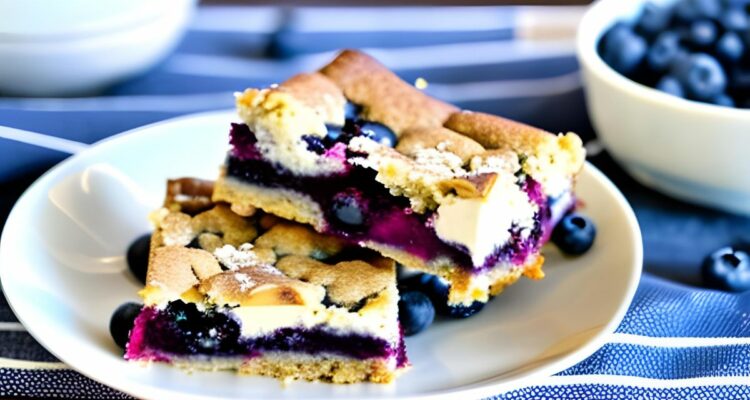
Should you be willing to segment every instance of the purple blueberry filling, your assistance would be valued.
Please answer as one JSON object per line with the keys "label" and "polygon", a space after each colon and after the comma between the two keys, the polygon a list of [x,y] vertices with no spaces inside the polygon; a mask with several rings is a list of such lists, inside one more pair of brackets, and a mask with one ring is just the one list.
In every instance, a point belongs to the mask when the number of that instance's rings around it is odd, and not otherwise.
{"label": "purple blueberry filling", "polygon": [[[290,189],[305,194],[321,206],[327,225],[324,231],[355,242],[373,242],[401,249],[428,262],[440,258],[448,258],[458,265],[477,273],[492,268],[500,261],[521,265],[540,248],[551,230],[550,208],[539,184],[529,177],[525,178],[522,185],[531,200],[539,205],[539,211],[535,217],[535,224],[530,234],[522,234],[523,229],[515,226],[511,228],[511,240],[485,259],[481,265],[474,265],[467,249],[463,246],[442,241],[431,226],[434,213],[417,214],[413,212],[406,197],[391,195],[388,189],[375,180],[376,171],[351,164],[340,173],[317,176],[298,176],[278,165],[273,164],[261,158],[255,146],[256,139],[246,125],[233,124],[231,134],[232,149],[227,160],[227,175],[249,183],[266,187]],[[342,147],[340,142],[333,142],[327,138],[320,140],[306,139],[309,149],[322,147],[321,154],[328,154],[331,150]],[[345,137],[347,142],[357,130],[352,130],[349,120],[338,138]]]}
{"label": "purple blueberry filling", "polygon": [[126,351],[126,358],[130,360],[142,360],[169,361],[175,356],[210,355],[223,356],[256,357],[270,351],[301,352],[313,355],[322,354],[333,354],[362,360],[374,358],[396,358],[399,367],[407,363],[403,343],[395,347],[381,338],[351,333],[341,333],[325,327],[302,328],[282,328],[263,337],[247,338],[240,335],[240,322],[215,308],[200,312],[193,303],[187,304],[181,301],[173,301],[163,311],[152,307],[145,307],[136,319]]}

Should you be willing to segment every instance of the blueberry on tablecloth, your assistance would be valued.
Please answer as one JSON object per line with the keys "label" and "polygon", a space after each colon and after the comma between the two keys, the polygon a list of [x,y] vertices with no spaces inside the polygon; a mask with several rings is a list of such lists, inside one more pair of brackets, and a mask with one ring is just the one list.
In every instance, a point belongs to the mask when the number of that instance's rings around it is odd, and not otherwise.
{"label": "blueberry on tablecloth", "polygon": [[715,251],[706,257],[702,265],[702,274],[705,284],[709,287],[724,290],[738,292],[750,290],[750,255],[745,251],[736,249],[732,247],[724,247]]}

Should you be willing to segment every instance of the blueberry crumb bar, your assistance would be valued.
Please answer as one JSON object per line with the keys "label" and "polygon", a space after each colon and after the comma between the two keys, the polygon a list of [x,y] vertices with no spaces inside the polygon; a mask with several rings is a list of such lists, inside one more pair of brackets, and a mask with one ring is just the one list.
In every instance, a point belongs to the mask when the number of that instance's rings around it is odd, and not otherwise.
{"label": "blueberry crumb bar", "polygon": [[372,58],[360,52],[348,50],[317,72],[300,74],[280,84],[261,89],[247,89],[235,97],[240,121],[232,125],[229,137],[231,146],[213,195],[213,200],[227,203],[238,214],[258,208],[267,213],[312,226],[317,231],[375,251],[406,266],[439,276],[450,284],[449,304],[462,305],[484,302],[523,275],[533,279],[543,278],[541,247],[547,241],[556,222],[575,205],[574,184],[586,156],[580,138],[574,133],[554,134],[497,116],[464,110],[430,97],[402,80]]}
{"label": "blueberry crumb bar", "polygon": [[269,376],[284,380],[298,379],[339,383],[370,382],[389,383],[408,366],[398,316],[398,297],[394,262],[371,251],[350,247],[341,239],[320,234],[308,227],[273,216],[247,206],[238,214],[225,204],[212,201],[213,182],[194,179],[170,180],[164,207],[151,214],[156,227],[152,237],[145,287],[139,292],[145,304],[135,320],[126,348],[125,359],[136,362],[167,362],[189,370],[235,370],[242,374]]}

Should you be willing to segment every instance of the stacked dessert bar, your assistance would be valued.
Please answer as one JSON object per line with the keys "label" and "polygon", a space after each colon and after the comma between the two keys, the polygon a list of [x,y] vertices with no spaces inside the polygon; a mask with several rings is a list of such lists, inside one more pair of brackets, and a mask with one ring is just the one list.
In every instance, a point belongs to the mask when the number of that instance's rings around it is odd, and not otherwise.
{"label": "stacked dessert bar", "polygon": [[373,250],[406,266],[442,277],[450,284],[449,304],[468,306],[476,301],[484,302],[523,275],[535,279],[543,278],[541,247],[548,239],[554,224],[575,204],[572,192],[576,176],[583,166],[585,155],[580,138],[572,133],[557,135],[493,115],[461,110],[428,96],[403,81],[369,56],[355,51],[344,51],[331,63],[315,73],[298,75],[281,84],[264,89],[249,89],[237,96],[237,106],[242,123],[232,125],[230,136],[231,149],[216,187],[213,200],[226,202],[241,213],[244,207],[257,207],[269,213],[314,227],[318,231]]}
{"label": "stacked dessert bar", "polygon": [[183,179],[171,181],[165,206],[152,215],[156,228],[152,236],[145,288],[140,293],[145,305],[136,318],[126,349],[125,358],[132,361],[162,361],[192,370],[234,370],[246,374],[271,376],[281,379],[301,379],[348,383],[366,381],[383,383],[392,381],[407,365],[403,339],[398,322],[398,297],[394,262],[375,253],[348,248],[344,242],[334,237],[321,235],[307,227],[256,211],[250,216],[241,216],[231,211],[227,205],[211,202],[212,182]]}
{"label": "stacked dessert bar", "polygon": [[556,135],[496,116],[463,110],[432,98],[404,82],[366,54],[346,50],[320,71],[296,76],[283,83],[263,89],[249,89],[236,96],[241,122],[232,124],[229,141],[232,146],[216,184],[189,179],[170,182],[165,206],[156,212],[145,287],[141,292],[145,305],[135,321],[126,350],[128,360],[171,362],[188,368],[229,369],[286,379],[305,379],[347,383],[364,381],[389,382],[408,365],[399,323],[395,263],[437,276],[448,285],[447,307],[471,307],[485,302],[523,275],[535,279],[543,278],[541,249],[557,221],[574,206],[573,186],[585,159],[580,138],[572,133]]}

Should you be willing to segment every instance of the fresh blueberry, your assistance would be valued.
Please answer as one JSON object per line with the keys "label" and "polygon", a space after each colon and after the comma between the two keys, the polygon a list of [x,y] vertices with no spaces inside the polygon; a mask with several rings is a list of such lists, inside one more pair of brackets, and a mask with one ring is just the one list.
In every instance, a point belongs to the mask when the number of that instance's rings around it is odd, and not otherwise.
{"label": "fresh blueberry", "polygon": [[750,290],[750,256],[747,252],[735,249],[731,247],[724,247],[710,254],[704,261],[702,267],[702,273],[704,281],[708,287],[737,292]]}
{"label": "fresh blueberry", "polygon": [[732,79],[729,80],[729,85],[732,89],[736,91],[750,93],[750,69],[737,66],[733,68],[731,73]]}
{"label": "fresh blueberry", "polygon": [[722,0],[723,5],[726,7],[733,8],[737,7],[738,8],[742,8],[747,6],[750,5],[750,1],[748,0]]}
{"label": "fresh blueberry", "polygon": [[148,265],[148,261],[150,248],[151,234],[145,234],[134,241],[128,249],[126,257],[129,268],[131,272],[141,283],[145,284]]}
{"label": "fresh blueberry", "polygon": [[395,147],[397,140],[395,133],[391,129],[384,125],[379,123],[367,121],[362,123],[360,126],[362,133],[373,140],[389,147]]}
{"label": "fresh blueberry", "polygon": [[599,50],[603,53],[605,48],[610,46],[615,45],[626,39],[632,35],[632,27],[629,25],[622,22],[618,22],[610,28],[603,36],[600,42],[599,46]]}
{"label": "fresh blueberry", "polygon": [[717,105],[728,107],[734,107],[735,103],[733,99],[728,95],[724,93],[721,93],[710,100],[711,103]]}
{"label": "fresh blueberry", "polygon": [[611,67],[622,74],[627,75],[635,71],[643,60],[647,52],[648,48],[646,40],[636,34],[628,27],[624,25],[617,25],[604,36],[602,58]]}
{"label": "fresh blueberry", "polygon": [[323,141],[319,137],[311,135],[305,135],[301,137],[305,141],[308,150],[315,153],[320,155],[324,153],[326,149]]}
{"label": "fresh blueberry", "polygon": [[693,1],[689,0],[681,0],[676,3],[674,9],[674,13],[676,18],[680,21],[687,23],[691,23],[700,16],[699,12]]}
{"label": "fresh blueberry", "polygon": [[552,234],[551,239],[559,248],[562,252],[572,255],[579,255],[588,251],[593,245],[596,235],[596,229],[594,223],[587,217],[581,214],[575,213],[570,213],[564,217],[555,227]]}
{"label": "fresh blueberry", "polygon": [[124,349],[128,341],[130,332],[134,325],[135,320],[142,308],[142,305],[134,302],[129,302],[121,305],[115,310],[111,317],[109,327],[110,333],[116,344],[120,347]]}
{"label": "fresh blueberry", "polygon": [[223,312],[219,312],[214,308],[207,308],[200,312],[194,303],[185,303],[180,300],[169,302],[165,310],[173,318],[174,324],[182,335],[182,344],[186,352],[203,354],[228,353],[233,353],[238,351],[240,332],[239,324]]}
{"label": "fresh blueberry", "polygon": [[327,124],[326,126],[327,130],[327,136],[325,139],[330,142],[335,142],[341,136],[343,131],[341,126],[336,126]]}
{"label": "fresh blueberry", "polygon": [[637,23],[636,27],[639,32],[649,37],[652,37],[666,30],[669,25],[671,17],[671,13],[669,8],[663,7],[650,2],[644,5],[643,11]]}
{"label": "fresh blueberry", "polygon": [[485,303],[481,302],[475,301],[469,306],[459,305],[449,305],[448,300],[449,290],[450,286],[442,279],[433,275],[424,275],[427,277],[422,280],[422,289],[434,304],[437,314],[453,318],[467,318],[476,314],[483,309]]}
{"label": "fresh blueberry", "polygon": [[744,52],[744,45],[738,34],[734,32],[727,32],[716,42],[716,53],[719,58],[731,62],[736,62],[741,58]]}
{"label": "fresh blueberry", "polygon": [[399,309],[399,320],[406,336],[414,335],[424,330],[434,321],[435,313],[435,309],[429,298],[423,293],[416,291],[408,291],[410,292],[401,293],[398,305]]}
{"label": "fresh blueberry", "polygon": [[719,19],[720,23],[725,30],[730,31],[746,31],[750,25],[748,20],[748,16],[746,12],[742,8],[736,7],[732,7],[725,10],[721,15]]}
{"label": "fresh blueberry", "polygon": [[438,313],[442,315],[447,314],[447,309],[449,289],[449,284],[441,278],[435,275],[423,274],[421,279],[412,281],[421,285],[420,290],[427,294],[428,296],[433,302]]}
{"label": "fresh blueberry", "polygon": [[686,90],[688,97],[698,100],[707,101],[725,90],[727,83],[726,74],[717,60],[713,57],[704,53],[697,53],[691,55],[684,60],[673,64],[672,72]]}
{"label": "fresh blueberry", "polygon": [[452,318],[461,319],[470,317],[476,314],[484,308],[485,303],[474,301],[471,305],[467,306],[463,305],[451,305],[447,307],[447,316]]}
{"label": "fresh blueberry", "polygon": [[692,23],[690,27],[689,37],[691,42],[696,46],[701,47],[707,47],[711,45],[716,41],[718,33],[716,25],[711,20],[697,20]]}
{"label": "fresh blueberry", "polygon": [[647,56],[647,61],[648,65],[653,71],[660,72],[666,71],[670,66],[676,57],[680,50],[679,40],[680,41],[679,35],[674,32],[669,31],[660,33],[649,50]]}
{"label": "fresh blueberry", "polygon": [[431,283],[432,275],[425,274],[420,272],[403,277],[398,279],[398,286],[399,292],[414,291],[414,290],[419,291],[428,292],[428,287]]}
{"label": "fresh blueberry", "polygon": [[332,210],[337,220],[347,225],[356,226],[361,226],[364,222],[364,216],[362,208],[361,200],[358,196],[347,193],[342,193],[335,196],[333,201]]}
{"label": "fresh blueberry", "polygon": [[682,0],[683,2],[687,2],[691,3],[696,12],[698,17],[709,18],[718,18],[722,10],[721,3],[717,0]]}
{"label": "fresh blueberry", "polygon": [[691,55],[687,50],[681,47],[676,54],[673,59],[670,65],[670,72],[681,71],[685,66],[689,64]]}
{"label": "fresh blueberry", "polygon": [[679,97],[684,97],[684,90],[682,86],[678,80],[672,76],[666,75],[661,79],[660,79],[655,88],[663,92]]}
{"label": "fresh blueberry", "polygon": [[362,110],[361,106],[358,105],[347,101],[345,105],[345,109],[344,110],[346,119],[357,120]]}

